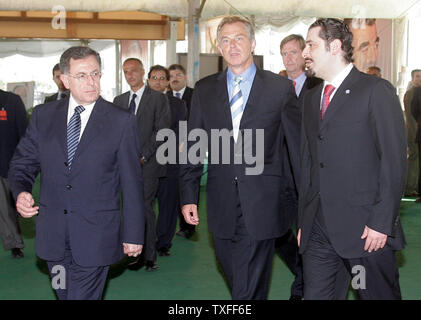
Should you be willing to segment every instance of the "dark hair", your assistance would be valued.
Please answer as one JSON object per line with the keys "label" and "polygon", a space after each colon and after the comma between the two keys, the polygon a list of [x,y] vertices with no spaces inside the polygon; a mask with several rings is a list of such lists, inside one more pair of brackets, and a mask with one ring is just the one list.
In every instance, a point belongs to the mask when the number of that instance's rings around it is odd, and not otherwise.
{"label": "dark hair", "polygon": [[52,73],[54,77],[55,70],[56,72],[57,70],[60,71],[60,66],[58,62],[53,68]]}
{"label": "dark hair", "polygon": [[168,69],[160,65],[155,65],[151,67],[149,72],[148,75],[148,79],[150,79],[151,73],[154,71],[164,71],[166,76],[166,80],[169,80],[170,77]]}
{"label": "dark hair", "polygon": [[186,75],[186,71],[184,67],[182,65],[178,64],[173,64],[169,66],[168,70],[170,71],[175,70],[179,70],[185,75]]}
{"label": "dark hair", "polygon": [[421,69],[415,69],[411,71],[411,78],[413,78],[415,74],[415,73],[420,72],[421,72]]}
{"label": "dark hair", "polygon": [[124,61],[123,66],[126,62],[130,61],[134,61],[138,62],[141,67],[142,68],[143,68],[143,64],[141,60],[137,58],[128,58]]}
{"label": "dark hair", "polygon": [[60,62],[59,66],[62,73],[69,73],[70,65],[70,59],[79,60],[79,59],[83,59],[89,56],[94,56],[96,59],[98,63],[100,68],[101,68],[101,59],[99,53],[92,49],[88,47],[84,46],[74,46],[76,47],[71,47],[69,48],[61,55]]}
{"label": "dark hair", "polygon": [[312,24],[309,29],[317,27],[320,27],[319,37],[325,40],[325,45],[327,50],[329,50],[329,44],[333,41],[337,39],[341,41],[341,48],[343,52],[343,57],[345,61],[349,63],[353,62],[353,49],[352,45],[353,35],[349,28],[347,24],[342,21],[338,19],[332,18],[322,18],[324,19],[319,19]]}
{"label": "dark hair", "polygon": [[294,40],[298,41],[300,48],[303,51],[305,47],[305,42],[304,38],[300,35],[296,34],[292,34],[290,35],[289,35],[282,40],[280,44],[280,49],[282,52],[282,47],[287,43]]}

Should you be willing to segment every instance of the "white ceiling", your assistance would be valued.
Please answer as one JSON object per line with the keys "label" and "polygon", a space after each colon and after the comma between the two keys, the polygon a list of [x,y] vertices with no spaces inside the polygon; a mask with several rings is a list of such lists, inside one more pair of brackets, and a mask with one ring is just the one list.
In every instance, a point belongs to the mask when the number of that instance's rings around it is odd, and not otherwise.
{"label": "white ceiling", "polygon": [[[247,15],[253,14],[257,16],[269,18],[304,17],[328,17],[351,18],[355,17],[362,18],[400,18],[415,10],[418,12],[421,0],[303,0],[207,0],[202,13],[202,18],[208,18],[231,13],[241,13]],[[0,0],[0,10],[50,10],[59,3],[68,11],[93,11],[100,12],[104,11],[135,10],[157,13],[174,17],[188,17],[188,0],[182,0],[60,0]]]}

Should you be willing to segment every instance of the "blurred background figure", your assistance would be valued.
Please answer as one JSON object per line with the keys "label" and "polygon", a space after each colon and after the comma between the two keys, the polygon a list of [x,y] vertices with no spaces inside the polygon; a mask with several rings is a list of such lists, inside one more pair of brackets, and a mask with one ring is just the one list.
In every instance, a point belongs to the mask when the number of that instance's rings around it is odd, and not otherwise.
{"label": "blurred background figure", "polygon": [[68,90],[65,87],[63,83],[60,78],[61,73],[60,68],[58,62],[54,67],[52,73],[53,71],[53,80],[56,84],[58,88],[58,92],[52,95],[45,98],[44,103],[45,103],[66,98],[69,94]]}

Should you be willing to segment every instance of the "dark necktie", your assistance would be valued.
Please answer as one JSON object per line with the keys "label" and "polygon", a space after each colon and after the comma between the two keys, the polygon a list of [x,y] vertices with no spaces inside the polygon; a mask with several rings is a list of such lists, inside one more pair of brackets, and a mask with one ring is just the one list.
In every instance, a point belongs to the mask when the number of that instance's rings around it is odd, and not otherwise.
{"label": "dark necktie", "polygon": [[324,89],[323,97],[322,99],[322,103],[320,111],[320,116],[322,120],[328,107],[330,103],[330,97],[333,92],[335,89],[335,87],[331,85],[326,85]]}
{"label": "dark necktie", "polygon": [[136,109],[136,105],[135,100],[137,96],[135,93],[132,96],[132,98],[130,102],[129,109],[130,113],[135,114]]}
{"label": "dark necktie", "polygon": [[175,95],[177,98],[181,99],[181,94],[178,92],[176,92]]}
{"label": "dark necktie", "polygon": [[84,111],[86,109],[82,106],[76,106],[75,111],[70,120],[67,127],[67,138],[68,164],[69,171],[71,168],[71,166],[73,158],[77,149],[78,144],[79,140],[81,125],[80,113]]}

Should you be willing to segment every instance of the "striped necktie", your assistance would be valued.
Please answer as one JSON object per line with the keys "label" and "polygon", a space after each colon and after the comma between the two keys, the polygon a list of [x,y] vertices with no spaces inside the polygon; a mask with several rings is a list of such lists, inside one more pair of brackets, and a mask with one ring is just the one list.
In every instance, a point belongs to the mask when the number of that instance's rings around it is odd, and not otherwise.
{"label": "striped necktie", "polygon": [[71,118],[67,126],[67,141],[68,161],[68,165],[69,171],[71,168],[71,164],[77,148],[79,140],[81,126],[81,122],[80,113],[84,111],[86,109],[82,106],[77,106],[74,113]]}
{"label": "striped necktie", "polygon": [[233,129],[233,133],[234,141],[237,142],[237,138],[239,130],[241,118],[242,118],[243,110],[243,105],[244,101],[240,86],[242,79],[241,77],[235,77],[234,82],[234,89],[230,102],[230,106],[232,118]]}

